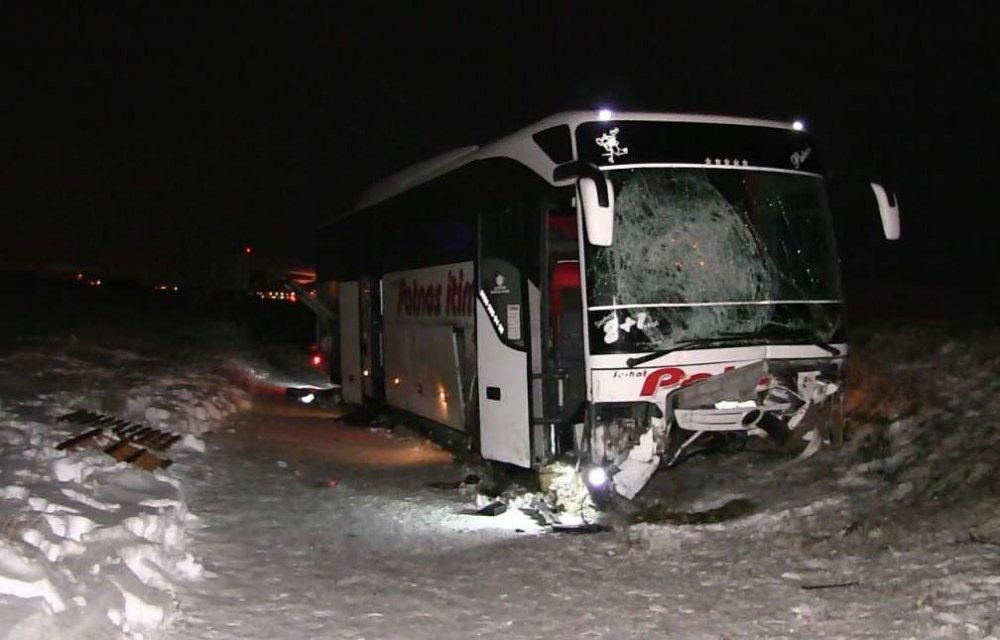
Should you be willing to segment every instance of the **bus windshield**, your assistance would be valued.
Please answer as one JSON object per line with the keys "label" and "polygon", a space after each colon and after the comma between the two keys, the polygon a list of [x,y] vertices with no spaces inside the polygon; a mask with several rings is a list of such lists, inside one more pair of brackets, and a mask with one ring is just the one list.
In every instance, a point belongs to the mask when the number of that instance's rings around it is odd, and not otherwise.
{"label": "bus windshield", "polygon": [[586,246],[588,320],[592,354],[669,350],[693,342],[706,345],[824,343],[842,340],[843,298],[829,209],[821,176],[808,174],[727,167],[698,168],[627,168],[608,171],[616,195],[614,241],[611,247]]}

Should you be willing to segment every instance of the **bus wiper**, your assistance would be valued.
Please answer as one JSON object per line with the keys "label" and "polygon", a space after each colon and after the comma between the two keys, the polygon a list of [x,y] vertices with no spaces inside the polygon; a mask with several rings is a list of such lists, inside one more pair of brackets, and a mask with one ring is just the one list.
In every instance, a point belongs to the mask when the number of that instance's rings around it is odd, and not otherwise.
{"label": "bus wiper", "polygon": [[626,364],[630,369],[674,352],[705,346],[729,346],[735,343],[741,346],[746,344],[748,340],[764,340],[766,344],[773,344],[773,340],[784,338],[799,340],[803,340],[826,351],[835,356],[841,355],[840,350],[822,340],[816,332],[808,329],[791,329],[781,325],[769,324],[758,331],[750,332],[728,332],[722,333],[715,337],[682,341],[667,349],[658,350],[642,356],[632,357],[626,360]]}
{"label": "bus wiper", "polygon": [[688,350],[689,349],[719,344],[719,346],[728,346],[734,342],[744,344],[748,338],[761,337],[755,334],[724,334],[717,337],[688,340],[676,343],[673,347],[666,349],[658,350],[642,356],[627,358],[626,365],[630,368],[632,368],[676,351]]}
{"label": "bus wiper", "polygon": [[719,334],[726,337],[739,338],[766,337],[772,340],[768,343],[773,344],[773,340],[778,339],[801,340],[818,347],[835,356],[841,355],[841,351],[824,340],[816,330],[807,328],[791,328],[779,324],[769,323],[756,332],[736,332]]}

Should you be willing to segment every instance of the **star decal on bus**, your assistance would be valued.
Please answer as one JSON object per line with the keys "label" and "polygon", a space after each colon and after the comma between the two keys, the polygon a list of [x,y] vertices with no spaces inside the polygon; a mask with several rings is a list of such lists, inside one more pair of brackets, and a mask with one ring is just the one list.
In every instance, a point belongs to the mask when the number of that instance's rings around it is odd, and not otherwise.
{"label": "star decal on bus", "polygon": [[704,164],[708,165],[731,166],[738,167],[742,166],[745,167],[749,166],[749,162],[747,159],[727,158],[716,158],[706,157]]}

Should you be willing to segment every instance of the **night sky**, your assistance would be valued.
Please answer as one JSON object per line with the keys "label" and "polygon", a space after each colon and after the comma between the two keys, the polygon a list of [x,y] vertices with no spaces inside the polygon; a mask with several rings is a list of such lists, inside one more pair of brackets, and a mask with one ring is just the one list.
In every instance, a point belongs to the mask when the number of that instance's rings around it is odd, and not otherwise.
{"label": "night sky", "polygon": [[[419,9],[401,9],[411,3],[259,5],[115,3],[88,9],[21,1],[5,11],[3,83],[2,212],[0,268],[79,264],[113,274],[179,278],[228,268],[248,243],[258,266],[313,265],[313,230],[320,219],[345,208],[370,181],[449,148],[486,141],[560,110],[609,106],[620,109],[689,111],[805,120],[837,172],[849,169],[883,180],[898,191],[903,202],[904,240],[885,254],[885,273],[914,280],[951,284],[994,269],[1000,216],[993,193],[998,168],[997,135],[1000,11],[991,2],[909,3],[848,2],[606,3],[606,10],[584,9],[583,3],[426,3]],[[872,247],[844,245],[845,262],[849,262]],[[859,262],[880,269],[870,256]]]}

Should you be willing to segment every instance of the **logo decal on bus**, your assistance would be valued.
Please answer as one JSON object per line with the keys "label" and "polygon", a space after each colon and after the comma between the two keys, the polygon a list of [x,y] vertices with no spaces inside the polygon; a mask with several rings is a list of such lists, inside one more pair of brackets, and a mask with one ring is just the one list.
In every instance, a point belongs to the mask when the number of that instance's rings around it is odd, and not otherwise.
{"label": "logo decal on bus", "polygon": [[811,153],[811,147],[807,147],[807,148],[803,150],[798,152],[792,153],[790,157],[790,161],[795,169],[799,169],[804,163]]}
{"label": "logo decal on bus", "polygon": [[634,318],[628,314],[623,322],[619,323],[617,312],[612,312],[597,322],[595,326],[600,327],[604,332],[604,342],[607,344],[612,344],[618,341],[620,337],[620,329],[627,333],[631,333],[631,329],[634,327],[641,331],[648,329],[653,329],[657,327],[658,323],[655,319],[650,317],[646,311],[640,311]]}
{"label": "logo decal on bus", "polygon": [[601,154],[603,157],[607,158],[609,163],[614,163],[616,157],[628,155],[628,147],[621,147],[617,137],[620,128],[615,127],[608,132],[595,139],[596,144],[605,150],[605,153]]}
{"label": "logo decal on bus", "polygon": [[495,285],[490,291],[490,295],[503,295],[511,293],[509,289],[505,284],[505,278],[501,273],[497,273],[494,281]]}

